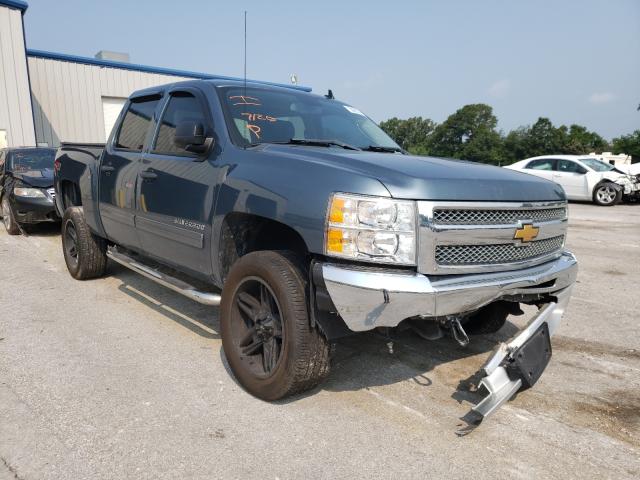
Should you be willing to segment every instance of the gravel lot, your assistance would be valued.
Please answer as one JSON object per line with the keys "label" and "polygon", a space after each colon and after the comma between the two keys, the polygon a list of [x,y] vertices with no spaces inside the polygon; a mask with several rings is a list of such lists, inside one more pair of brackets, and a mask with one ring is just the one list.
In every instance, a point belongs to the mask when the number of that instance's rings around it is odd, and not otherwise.
{"label": "gravel lot", "polygon": [[519,316],[491,338],[475,339],[466,350],[447,339],[429,343],[407,333],[398,337],[393,356],[387,353],[384,339],[374,334],[357,335],[338,344],[330,380],[315,391],[285,402],[269,404],[249,396],[232,380],[222,354],[216,309],[204,308],[114,264],[108,278],[77,283],[66,272],[56,228],[39,228],[26,237],[12,237],[0,232],[0,479],[167,478],[428,478],[639,478],[640,469],[640,205],[621,205],[611,208],[572,203],[568,246],[579,256],[581,271],[568,312],[553,343],[555,356],[536,387],[520,394],[470,435],[460,438],[454,434],[475,397],[464,381],[480,367],[497,340],[509,338],[523,322]]}

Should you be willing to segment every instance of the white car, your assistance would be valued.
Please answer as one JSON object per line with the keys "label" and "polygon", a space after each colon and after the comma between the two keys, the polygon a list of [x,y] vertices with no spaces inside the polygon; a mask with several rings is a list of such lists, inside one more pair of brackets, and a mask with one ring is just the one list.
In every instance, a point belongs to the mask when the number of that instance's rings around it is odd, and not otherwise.
{"label": "white car", "polygon": [[640,194],[640,176],[627,175],[614,167],[598,159],[575,155],[545,155],[526,159],[505,167],[551,180],[562,186],[569,200],[585,200],[592,201],[599,205],[610,206],[617,204],[623,196],[639,198]]}

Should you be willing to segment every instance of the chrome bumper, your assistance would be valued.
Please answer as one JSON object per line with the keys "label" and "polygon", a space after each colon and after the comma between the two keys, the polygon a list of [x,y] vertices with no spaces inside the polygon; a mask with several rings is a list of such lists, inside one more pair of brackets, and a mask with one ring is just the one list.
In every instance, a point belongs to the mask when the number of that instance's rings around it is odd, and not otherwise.
{"label": "chrome bumper", "polygon": [[577,274],[577,262],[575,256],[569,252],[564,252],[559,258],[541,265],[520,270],[507,272],[429,277],[421,274],[368,269],[324,263],[322,270],[324,281],[328,292],[338,312],[348,327],[354,331],[364,331],[379,327],[395,327],[404,319],[417,316],[436,317],[471,312],[496,300],[514,295],[541,294],[559,292],[574,284]]}

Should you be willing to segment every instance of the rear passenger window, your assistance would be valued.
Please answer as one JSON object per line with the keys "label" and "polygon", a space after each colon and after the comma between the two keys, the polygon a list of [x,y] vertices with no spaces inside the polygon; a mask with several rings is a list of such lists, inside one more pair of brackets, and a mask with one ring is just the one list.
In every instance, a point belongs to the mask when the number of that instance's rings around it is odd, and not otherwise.
{"label": "rear passenger window", "polygon": [[540,159],[529,162],[525,168],[530,169],[542,170],[546,170],[550,171],[553,170],[553,166],[554,160],[552,159]]}
{"label": "rear passenger window", "polygon": [[130,104],[123,120],[116,142],[116,147],[134,151],[142,151],[147,134],[152,121],[154,112],[159,101],[159,96],[147,97],[133,100]]}
{"label": "rear passenger window", "polygon": [[153,153],[169,155],[186,155],[193,156],[192,154],[176,146],[174,142],[175,132],[177,125],[182,122],[189,121],[200,123],[206,127],[207,123],[205,114],[201,104],[192,94],[185,92],[177,92],[172,95],[161,119],[160,126],[153,150]]}

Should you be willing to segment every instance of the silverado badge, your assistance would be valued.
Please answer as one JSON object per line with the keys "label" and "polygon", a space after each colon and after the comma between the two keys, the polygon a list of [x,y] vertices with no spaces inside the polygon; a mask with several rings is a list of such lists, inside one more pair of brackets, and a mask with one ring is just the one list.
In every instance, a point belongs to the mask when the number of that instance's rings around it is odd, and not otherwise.
{"label": "silverado badge", "polygon": [[539,227],[535,227],[531,224],[525,224],[520,227],[516,229],[514,236],[514,240],[519,240],[523,243],[527,243],[530,242],[538,236]]}

